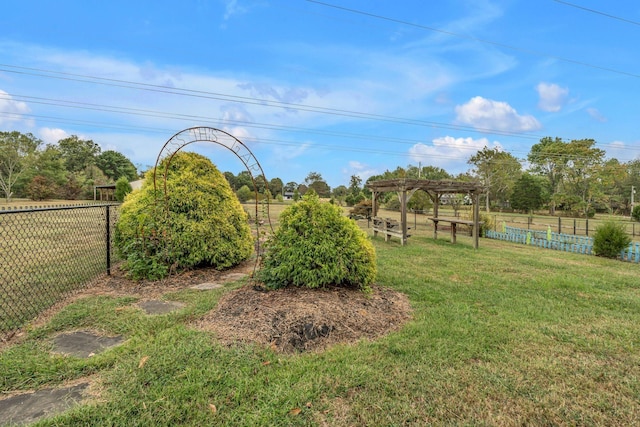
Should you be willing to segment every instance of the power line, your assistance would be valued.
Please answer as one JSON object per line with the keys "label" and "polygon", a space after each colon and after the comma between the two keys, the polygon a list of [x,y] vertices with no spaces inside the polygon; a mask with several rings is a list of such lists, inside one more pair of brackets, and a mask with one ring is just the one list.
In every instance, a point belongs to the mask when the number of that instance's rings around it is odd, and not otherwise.
{"label": "power line", "polygon": [[530,139],[539,139],[541,135],[536,135],[460,125],[454,125],[438,122],[369,113],[351,110],[347,110],[292,103],[205,91],[151,84],[115,79],[69,73],[4,64],[0,64],[0,67],[14,68],[12,69],[0,68],[0,71],[25,75],[79,82],[146,91],[207,99],[211,99],[266,107],[285,108],[337,116],[382,121],[392,123],[457,130]]}
{"label": "power line", "polygon": [[635,25],[640,26],[640,22],[635,21],[613,15],[593,9],[582,6],[565,1],[559,0],[553,0],[553,1],[572,7],[586,11],[613,19],[628,23]]}
{"label": "power line", "polygon": [[[228,119],[212,119],[211,117],[154,110],[81,102],[8,93],[4,95],[0,94],[0,99],[15,100],[37,104],[50,105],[58,107],[73,108],[85,110],[109,112],[121,114],[189,121],[197,120],[202,124],[212,124],[216,126],[227,125],[243,126],[250,128],[302,133],[326,136],[372,141],[391,142],[410,145],[425,144],[424,140],[401,138],[390,136],[320,130],[298,127]],[[514,135],[519,138],[542,140],[542,136],[526,135]],[[447,145],[454,148],[466,149],[465,145],[452,143]],[[451,124],[450,130],[463,130],[467,127],[460,128]],[[604,147],[613,146],[613,144],[597,143]],[[622,147],[618,149],[631,150],[636,150],[630,147]]]}
{"label": "power line", "polygon": [[[50,105],[58,107],[75,108],[84,110],[110,112],[121,114],[134,115],[190,121],[197,120],[201,122],[219,124],[230,124],[260,129],[275,130],[290,132],[300,132],[325,136],[341,137],[353,139],[372,140],[384,142],[394,142],[414,145],[418,143],[424,143],[424,140],[420,140],[387,136],[320,130],[281,125],[226,119],[212,119],[211,117],[176,113],[168,113],[155,110],[132,108],[80,102],[7,93],[6,95],[0,94],[0,99],[13,100],[27,102],[34,104]],[[531,135],[509,135],[509,136],[528,139],[539,139],[543,136]],[[444,125],[441,127],[456,130],[468,130],[468,127],[452,125]]]}
{"label": "power line", "polygon": [[[75,125],[86,125],[108,129],[137,131],[142,130],[149,132],[164,134],[170,134],[174,133],[175,129],[165,129],[136,126],[126,126],[107,124],[100,122],[64,118],[52,116],[41,115],[0,112],[0,116],[9,117],[14,118],[27,117],[38,119],[43,122],[61,123]],[[357,147],[339,146],[327,144],[315,143],[304,146],[310,149],[346,152],[356,152],[380,155],[410,158],[415,157],[425,157],[426,155],[411,153],[404,151],[401,152],[390,150],[375,149],[363,147]],[[301,143],[297,141],[267,138],[255,138],[251,137],[245,141],[258,145],[294,147],[301,148]],[[549,153],[545,157],[552,160],[559,160],[567,161],[584,159],[585,157],[578,155],[557,154]],[[457,156],[428,153],[430,159],[455,160],[462,160]],[[516,150],[506,151],[515,159],[521,163],[528,163],[528,155],[521,157],[515,156]],[[458,148],[472,152],[475,149],[455,144],[450,144],[446,147]],[[426,147],[433,148],[433,146],[425,145]],[[498,159],[497,164],[502,163]],[[503,163],[507,164],[510,162],[506,161]]]}
{"label": "power line", "polygon": [[[9,117],[24,117],[37,118],[44,122],[72,124],[75,125],[90,125],[108,129],[125,130],[143,130],[157,133],[170,134],[176,131],[173,129],[167,129],[151,128],[132,126],[125,126],[111,125],[98,122],[88,121],[41,115],[0,112],[0,116]],[[401,157],[411,157],[414,155],[405,151],[401,152],[389,150],[372,149],[360,147],[349,147],[332,145],[326,144],[314,143],[307,146],[310,148],[333,151],[357,152],[381,155],[391,155]],[[260,138],[250,138],[245,142],[250,142],[256,144],[272,145],[294,147],[301,147],[300,141],[293,141],[280,139]],[[439,155],[435,154],[430,157],[442,159],[449,159],[454,160],[459,158],[453,156]]]}
{"label": "power line", "polygon": [[544,52],[528,49],[467,35],[462,34],[429,26],[423,25],[360,10],[337,5],[317,0],[305,0],[308,2],[343,11],[403,25],[443,34],[450,36],[464,39],[499,47],[536,56],[544,57],[585,67],[591,68],[636,78],[640,78],[640,74],[625,71],[597,65],[577,60],[549,54]]}

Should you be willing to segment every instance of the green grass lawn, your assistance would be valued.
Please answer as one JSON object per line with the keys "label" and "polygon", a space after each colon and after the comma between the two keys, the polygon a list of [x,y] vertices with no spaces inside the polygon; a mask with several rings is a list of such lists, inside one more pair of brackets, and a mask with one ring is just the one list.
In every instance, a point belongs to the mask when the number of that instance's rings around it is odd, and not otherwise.
{"label": "green grass lawn", "polygon": [[[88,376],[96,379],[99,396],[93,402],[36,425],[266,425],[450,425],[634,425],[640,416],[640,265],[481,239],[479,251],[473,250],[469,238],[461,237],[458,245],[416,234],[402,248],[397,241],[374,240],[378,255],[378,284],[405,292],[412,302],[415,317],[399,331],[374,342],[367,341],[335,347],[320,354],[282,355],[253,345],[221,346],[211,334],[190,328],[189,323],[215,307],[220,296],[242,283],[207,292],[185,290],[166,297],[188,304],[179,313],[149,318],[130,306],[135,298],[90,297],[71,303],[43,326],[29,330],[26,340],[0,352],[0,393],[58,385],[66,381]],[[51,355],[51,338],[61,331],[87,328],[128,337],[126,344],[85,360]]]}
{"label": "green grass lawn", "polygon": [[[85,207],[77,209],[45,210],[26,212],[13,212],[0,214],[0,336],[22,325],[75,289],[81,288],[90,280],[106,271],[106,207]],[[117,208],[110,208],[112,225],[113,219],[117,217]]]}

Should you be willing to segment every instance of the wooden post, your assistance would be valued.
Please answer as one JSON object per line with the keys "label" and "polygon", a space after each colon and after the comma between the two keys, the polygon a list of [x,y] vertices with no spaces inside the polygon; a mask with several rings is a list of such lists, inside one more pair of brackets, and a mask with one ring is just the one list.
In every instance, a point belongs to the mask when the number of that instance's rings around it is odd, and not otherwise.
{"label": "wooden post", "polygon": [[[440,194],[436,193],[435,195],[434,202],[434,218],[438,218],[438,209],[440,198]],[[437,240],[437,228],[438,220],[434,221],[434,240]]]}
{"label": "wooden post", "polygon": [[479,196],[476,191],[473,198],[473,218],[474,224],[473,228],[474,236],[473,235],[474,243],[474,248],[477,249],[479,248],[479,210]]}
{"label": "wooden post", "polygon": [[402,238],[402,245],[405,245],[407,241],[407,192],[406,187],[402,189],[401,202],[401,216]]}
{"label": "wooden post", "polygon": [[[374,190],[373,194],[372,195],[372,216],[373,218],[377,217],[378,209],[377,199],[379,194],[379,193]],[[374,236],[377,236],[378,232],[374,227]]]}

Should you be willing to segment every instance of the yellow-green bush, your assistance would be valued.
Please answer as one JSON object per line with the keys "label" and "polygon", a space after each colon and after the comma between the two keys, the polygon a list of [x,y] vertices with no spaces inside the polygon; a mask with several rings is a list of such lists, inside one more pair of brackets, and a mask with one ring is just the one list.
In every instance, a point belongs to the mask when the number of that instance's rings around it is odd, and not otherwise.
{"label": "yellow-green bush", "polygon": [[286,208],[279,218],[280,226],[267,243],[262,267],[257,276],[269,289],[290,286],[316,288],[334,285],[369,290],[376,276],[376,262],[375,249],[364,232],[351,220],[343,216],[339,207],[329,203],[321,203],[316,193],[310,191],[302,200]]}
{"label": "yellow-green bush", "polygon": [[[175,155],[171,161],[167,175],[167,198],[165,203],[162,178],[158,182],[158,188],[154,194],[153,171],[149,171],[141,189],[129,194],[122,205],[119,220],[116,227],[115,242],[121,256],[125,261],[125,267],[133,278],[157,279],[166,276],[171,269],[184,269],[202,266],[210,266],[220,269],[229,268],[248,258],[253,250],[253,241],[246,214],[225,178],[208,159],[198,154],[181,152]],[[166,158],[159,166],[158,175],[164,170],[167,160]]]}

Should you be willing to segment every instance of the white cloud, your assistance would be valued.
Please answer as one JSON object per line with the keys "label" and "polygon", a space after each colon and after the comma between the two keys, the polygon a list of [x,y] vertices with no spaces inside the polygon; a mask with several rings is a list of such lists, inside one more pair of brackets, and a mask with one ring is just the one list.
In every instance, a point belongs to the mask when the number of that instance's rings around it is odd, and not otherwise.
{"label": "white cloud", "polygon": [[6,125],[9,123],[13,123],[26,120],[21,116],[28,113],[31,111],[25,102],[16,101],[6,92],[0,89],[0,125]]}
{"label": "white cloud", "polygon": [[587,108],[586,110],[590,117],[591,117],[595,120],[602,123],[607,122],[608,119],[600,113],[598,109],[594,108]]}
{"label": "white cloud", "polygon": [[556,84],[541,82],[536,87],[539,97],[538,107],[543,111],[552,112],[559,112],[565,104],[569,93],[569,90]]}
{"label": "white cloud", "polygon": [[363,183],[371,176],[375,175],[379,173],[379,171],[367,164],[357,161],[348,161],[348,167],[342,169],[343,177],[343,182],[350,183],[350,177],[353,175],[357,176],[361,178]]}
{"label": "white cloud", "polygon": [[279,88],[269,84],[247,83],[238,84],[239,89],[248,90],[252,97],[267,99],[267,98],[271,98],[277,101],[287,103],[302,103],[309,95],[309,91],[301,88]]}
{"label": "white cloud", "polygon": [[607,144],[606,155],[607,158],[611,159],[615,158],[622,162],[631,161],[637,159],[635,155],[635,148],[633,147],[635,144],[627,144],[622,141],[617,140]]}
{"label": "white cloud", "polygon": [[470,125],[478,129],[487,129],[512,132],[524,132],[538,130],[542,127],[539,121],[534,117],[530,115],[521,115],[512,107],[508,103],[486,99],[480,96],[472,97],[466,104],[456,106],[455,110],[457,115],[456,120],[457,122]]}
{"label": "white cloud", "polygon": [[256,138],[248,129],[248,128],[242,125],[242,123],[252,123],[253,121],[250,113],[243,107],[239,105],[223,105],[220,109],[222,112],[221,124],[222,122],[222,129],[245,143]]}
{"label": "white cloud", "polygon": [[272,151],[273,155],[272,161],[281,165],[285,162],[292,160],[301,156],[307,152],[307,150],[313,145],[309,142],[305,142],[300,144],[294,145],[279,146],[275,146]]}
{"label": "white cloud", "polygon": [[500,143],[495,141],[492,143],[486,138],[474,139],[470,137],[464,138],[457,138],[449,136],[432,139],[432,145],[420,143],[416,144],[409,149],[409,154],[413,162],[421,162],[423,166],[429,165],[440,167],[456,165],[462,170],[462,165],[466,163],[469,158],[485,147],[502,149]]}
{"label": "white cloud", "polygon": [[66,138],[70,136],[70,134],[64,130],[59,128],[50,128],[44,127],[39,130],[39,134],[41,139],[47,144],[52,144],[56,143],[60,140]]}
{"label": "white cloud", "polygon": [[234,15],[246,13],[248,9],[246,7],[239,5],[237,0],[230,0],[226,2],[225,9],[224,20],[226,21]]}

